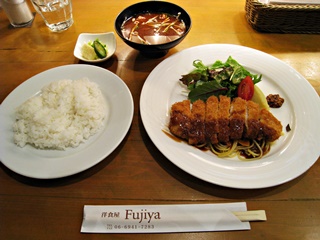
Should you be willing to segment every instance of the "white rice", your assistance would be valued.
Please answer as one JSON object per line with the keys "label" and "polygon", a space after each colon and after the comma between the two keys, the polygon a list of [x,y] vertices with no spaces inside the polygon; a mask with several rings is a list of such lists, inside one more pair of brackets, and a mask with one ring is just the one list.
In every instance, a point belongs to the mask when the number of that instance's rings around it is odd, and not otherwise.
{"label": "white rice", "polygon": [[26,144],[31,144],[37,148],[44,149],[64,149],[68,147],[76,147],[83,142],[96,133],[103,127],[107,109],[105,100],[97,84],[86,79],[80,79],[78,80],[61,80],[53,82],[43,88],[39,94],[29,99],[16,109],[16,121],[13,126],[14,134],[14,143],[23,148]]}

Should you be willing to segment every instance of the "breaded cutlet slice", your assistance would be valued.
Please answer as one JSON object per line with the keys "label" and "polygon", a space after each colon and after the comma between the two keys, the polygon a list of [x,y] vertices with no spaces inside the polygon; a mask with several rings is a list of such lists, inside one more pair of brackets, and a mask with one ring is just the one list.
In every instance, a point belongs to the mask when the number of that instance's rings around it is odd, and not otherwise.
{"label": "breaded cutlet slice", "polygon": [[260,125],[264,138],[268,141],[272,142],[278,139],[282,134],[282,125],[280,121],[275,117],[274,117],[272,113],[265,109],[261,109],[260,114]]}
{"label": "breaded cutlet slice", "polygon": [[237,97],[238,98],[234,98],[231,104],[230,113],[230,125],[229,123],[230,129],[230,139],[235,140],[241,139],[243,135],[245,121],[246,115],[246,102],[244,99]]}
{"label": "breaded cutlet slice", "polygon": [[231,102],[230,98],[222,95],[220,95],[219,98],[219,102],[218,121],[218,129],[219,127],[218,134],[218,138],[219,142],[225,143],[229,142],[229,138],[230,132],[229,126],[230,108]]}
{"label": "breaded cutlet slice", "polygon": [[183,101],[174,103],[171,107],[170,120],[169,125],[169,129],[172,134],[183,139],[188,139],[189,135],[189,132],[191,124],[191,120],[192,116],[190,106],[190,102],[189,100],[185,100]]}
{"label": "breaded cutlet slice", "polygon": [[205,125],[206,137],[207,141],[209,141],[213,144],[217,144],[218,142],[218,136],[217,136],[219,128],[218,127],[218,115],[219,101],[217,97],[215,96],[211,96],[207,99],[206,104],[206,116]]}
{"label": "breaded cutlet slice", "polygon": [[206,142],[205,135],[205,124],[206,104],[201,100],[197,100],[192,104],[191,115],[192,115],[191,122],[191,126],[189,130],[189,138],[188,143],[191,145],[198,145],[203,144]]}
{"label": "breaded cutlet slice", "polygon": [[246,108],[247,110],[246,114],[245,129],[244,138],[249,139],[256,139],[258,136],[260,129],[260,123],[259,119],[260,115],[260,108],[258,104],[252,101],[247,101]]}

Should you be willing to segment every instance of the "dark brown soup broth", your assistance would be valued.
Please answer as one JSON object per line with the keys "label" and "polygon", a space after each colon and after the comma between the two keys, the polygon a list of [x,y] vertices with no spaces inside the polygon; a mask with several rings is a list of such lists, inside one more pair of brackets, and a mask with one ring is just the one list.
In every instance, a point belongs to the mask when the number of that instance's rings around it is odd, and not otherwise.
{"label": "dark brown soup broth", "polygon": [[186,31],[186,27],[183,21],[179,19],[179,15],[175,16],[163,13],[143,13],[126,20],[122,25],[122,33],[125,38],[133,42],[150,45],[153,44],[161,44],[173,41],[182,36],[185,31]]}

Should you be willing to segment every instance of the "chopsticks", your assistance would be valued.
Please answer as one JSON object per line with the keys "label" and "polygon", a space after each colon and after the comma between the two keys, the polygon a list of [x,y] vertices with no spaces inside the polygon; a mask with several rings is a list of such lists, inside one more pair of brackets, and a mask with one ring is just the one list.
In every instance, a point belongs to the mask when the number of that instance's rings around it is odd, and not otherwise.
{"label": "chopsticks", "polygon": [[265,221],[267,220],[265,210],[251,210],[253,211],[236,212],[232,212],[241,222],[256,221]]}

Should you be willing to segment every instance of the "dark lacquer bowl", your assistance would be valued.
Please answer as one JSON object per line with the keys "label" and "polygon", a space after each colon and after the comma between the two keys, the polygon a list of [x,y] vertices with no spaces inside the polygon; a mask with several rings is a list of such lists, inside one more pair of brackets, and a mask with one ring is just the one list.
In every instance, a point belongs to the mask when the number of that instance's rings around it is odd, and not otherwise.
{"label": "dark lacquer bowl", "polygon": [[[115,29],[120,38],[128,45],[133,48],[140,51],[141,54],[149,57],[153,57],[157,58],[166,55],[169,50],[177,45],[186,37],[189,32],[191,28],[191,19],[188,13],[184,9],[179,6],[172,3],[161,1],[147,1],[138,3],[132,5],[123,10],[117,17],[115,21]],[[125,21],[132,17],[143,13],[164,13],[176,16],[178,14],[180,14],[179,19],[183,21],[186,28],[184,33],[178,38],[172,41],[166,43],[158,44],[150,44],[137,43],[129,40],[123,36],[122,31],[122,26]]]}

